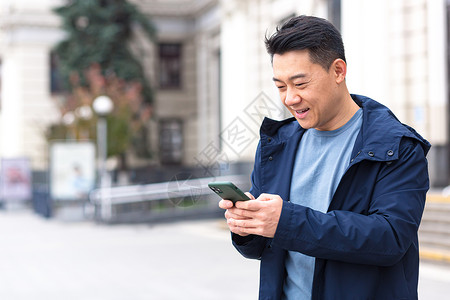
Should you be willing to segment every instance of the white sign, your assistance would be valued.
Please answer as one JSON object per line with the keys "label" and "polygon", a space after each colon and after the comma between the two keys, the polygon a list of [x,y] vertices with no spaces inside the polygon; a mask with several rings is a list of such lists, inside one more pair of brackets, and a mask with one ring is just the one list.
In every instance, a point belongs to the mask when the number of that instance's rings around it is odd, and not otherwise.
{"label": "white sign", "polygon": [[96,175],[95,160],[95,145],[90,142],[53,142],[50,148],[50,194],[52,199],[59,200],[68,200],[87,199],[89,192],[94,188]]}

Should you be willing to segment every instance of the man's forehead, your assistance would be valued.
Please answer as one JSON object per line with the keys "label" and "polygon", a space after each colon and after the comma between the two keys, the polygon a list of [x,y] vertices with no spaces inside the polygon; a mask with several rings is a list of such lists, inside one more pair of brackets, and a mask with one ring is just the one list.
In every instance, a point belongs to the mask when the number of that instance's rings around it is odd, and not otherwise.
{"label": "man's forehead", "polygon": [[310,58],[309,53],[304,51],[289,51],[291,52],[286,52],[282,54],[275,54],[273,58],[272,65],[274,70],[282,70],[298,68],[303,68],[301,69],[309,68],[312,63],[313,63]]}
{"label": "man's forehead", "polygon": [[318,69],[324,69],[321,65],[313,62],[310,58],[310,54],[308,50],[295,50],[279,54],[274,54],[272,66],[273,70],[273,81],[279,81],[292,80],[311,77],[313,74],[317,73]]}

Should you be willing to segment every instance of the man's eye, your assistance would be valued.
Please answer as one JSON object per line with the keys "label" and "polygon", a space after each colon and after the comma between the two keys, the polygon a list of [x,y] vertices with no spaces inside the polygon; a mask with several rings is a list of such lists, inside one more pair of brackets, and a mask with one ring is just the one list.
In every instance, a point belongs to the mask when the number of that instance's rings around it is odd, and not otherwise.
{"label": "man's eye", "polygon": [[295,84],[296,87],[300,87],[304,85],[306,83],[299,83]]}
{"label": "man's eye", "polygon": [[280,90],[285,88],[285,86],[284,86],[275,86]]}

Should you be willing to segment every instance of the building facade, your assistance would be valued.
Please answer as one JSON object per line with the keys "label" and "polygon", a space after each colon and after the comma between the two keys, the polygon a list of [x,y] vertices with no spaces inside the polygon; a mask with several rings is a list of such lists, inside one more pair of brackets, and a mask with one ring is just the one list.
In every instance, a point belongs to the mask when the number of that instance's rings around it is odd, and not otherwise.
{"label": "building facade", "polygon": [[[141,11],[151,19],[157,30],[157,37],[154,43],[147,40],[139,28],[135,29],[133,42],[131,48],[143,64],[155,94],[153,118],[150,122],[149,146],[153,155],[153,160],[141,160],[131,153],[129,162],[131,169],[149,164],[158,166],[163,165],[194,166],[199,164],[199,154],[208,147],[209,141],[217,139],[219,110],[220,20],[218,0],[182,0],[164,1],[148,0],[146,1],[134,1]],[[1,158],[26,157],[30,159],[33,171],[45,171],[48,167],[48,146],[45,136],[46,127],[62,119],[57,105],[64,96],[55,89],[55,61],[51,50],[65,36],[60,27],[61,20],[52,12],[53,8],[63,5],[66,1],[60,0],[31,1],[27,0],[11,1],[7,0],[0,3],[0,53],[1,71],[0,150]]]}
{"label": "building facade", "polygon": [[412,126],[433,145],[428,156],[430,177],[433,186],[444,186],[449,184],[449,121],[448,116],[449,104],[447,71],[449,64],[447,54],[449,50],[447,43],[448,21],[448,1],[444,0],[362,1],[355,2],[342,0],[342,28],[349,61],[348,81],[350,90],[354,92],[368,95],[388,106],[402,122]]}
{"label": "building facade", "polygon": [[[155,93],[154,111],[150,126],[149,145],[155,155],[151,164],[164,167],[170,165],[200,167],[206,176],[242,163],[251,165],[259,136],[259,125],[265,115],[278,120],[288,116],[282,104],[272,81],[270,60],[264,48],[264,37],[274,31],[275,27],[294,15],[309,14],[329,19],[341,30],[346,48],[348,67],[347,81],[350,92],[369,96],[390,107],[401,121],[414,127],[433,144],[429,157],[430,175],[434,186],[449,185],[450,155],[449,147],[448,38],[449,0],[356,1],[346,0],[151,0],[132,0],[157,27],[157,42],[147,42],[137,28],[132,48],[142,61]],[[50,9],[63,4],[63,0],[41,0],[38,4],[30,0],[4,0],[0,5],[0,60],[1,64],[0,157],[30,157],[34,170],[45,170],[48,166],[47,144],[43,133],[48,125],[61,117],[56,106],[60,96],[51,93],[51,48],[64,36],[59,27],[60,21]],[[131,159],[131,167],[138,167],[150,162]]]}
{"label": "building facade", "polygon": [[[369,1],[334,0],[324,1],[257,0],[237,1],[222,1],[223,16],[222,21],[222,42],[221,47],[223,55],[222,102],[229,106],[223,106],[223,128],[232,122],[236,116],[236,108],[241,112],[251,103],[258,105],[258,96],[262,91],[274,104],[279,100],[272,81],[270,61],[264,49],[263,39],[265,34],[270,34],[276,26],[291,16],[303,14],[323,17],[332,21],[342,31],[348,66],[347,83],[351,93],[366,95],[388,106],[402,122],[412,126],[427,139],[431,142],[433,146],[428,157],[431,182],[435,186],[445,186],[450,184],[449,173],[449,124],[448,113],[449,109],[448,78],[448,38],[449,0],[433,0]],[[236,159],[251,160],[256,145],[253,144]]]}

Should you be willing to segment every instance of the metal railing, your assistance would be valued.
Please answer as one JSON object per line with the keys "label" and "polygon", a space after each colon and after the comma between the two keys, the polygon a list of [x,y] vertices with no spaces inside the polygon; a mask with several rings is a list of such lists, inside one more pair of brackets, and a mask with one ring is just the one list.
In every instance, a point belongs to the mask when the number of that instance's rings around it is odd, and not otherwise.
{"label": "metal railing", "polygon": [[228,176],[220,176],[214,177],[174,180],[167,182],[138,185],[122,186],[99,188],[92,191],[89,196],[90,202],[96,206],[99,211],[98,217],[104,221],[109,221],[113,216],[113,207],[117,205],[125,204],[149,202],[154,202],[162,200],[170,200],[175,206],[179,203],[180,199],[190,199],[194,204],[199,199],[210,198],[214,200],[214,206],[219,198],[208,188],[208,183],[214,181],[231,181],[246,191],[250,186],[250,182],[248,176],[238,175],[230,175]]}

